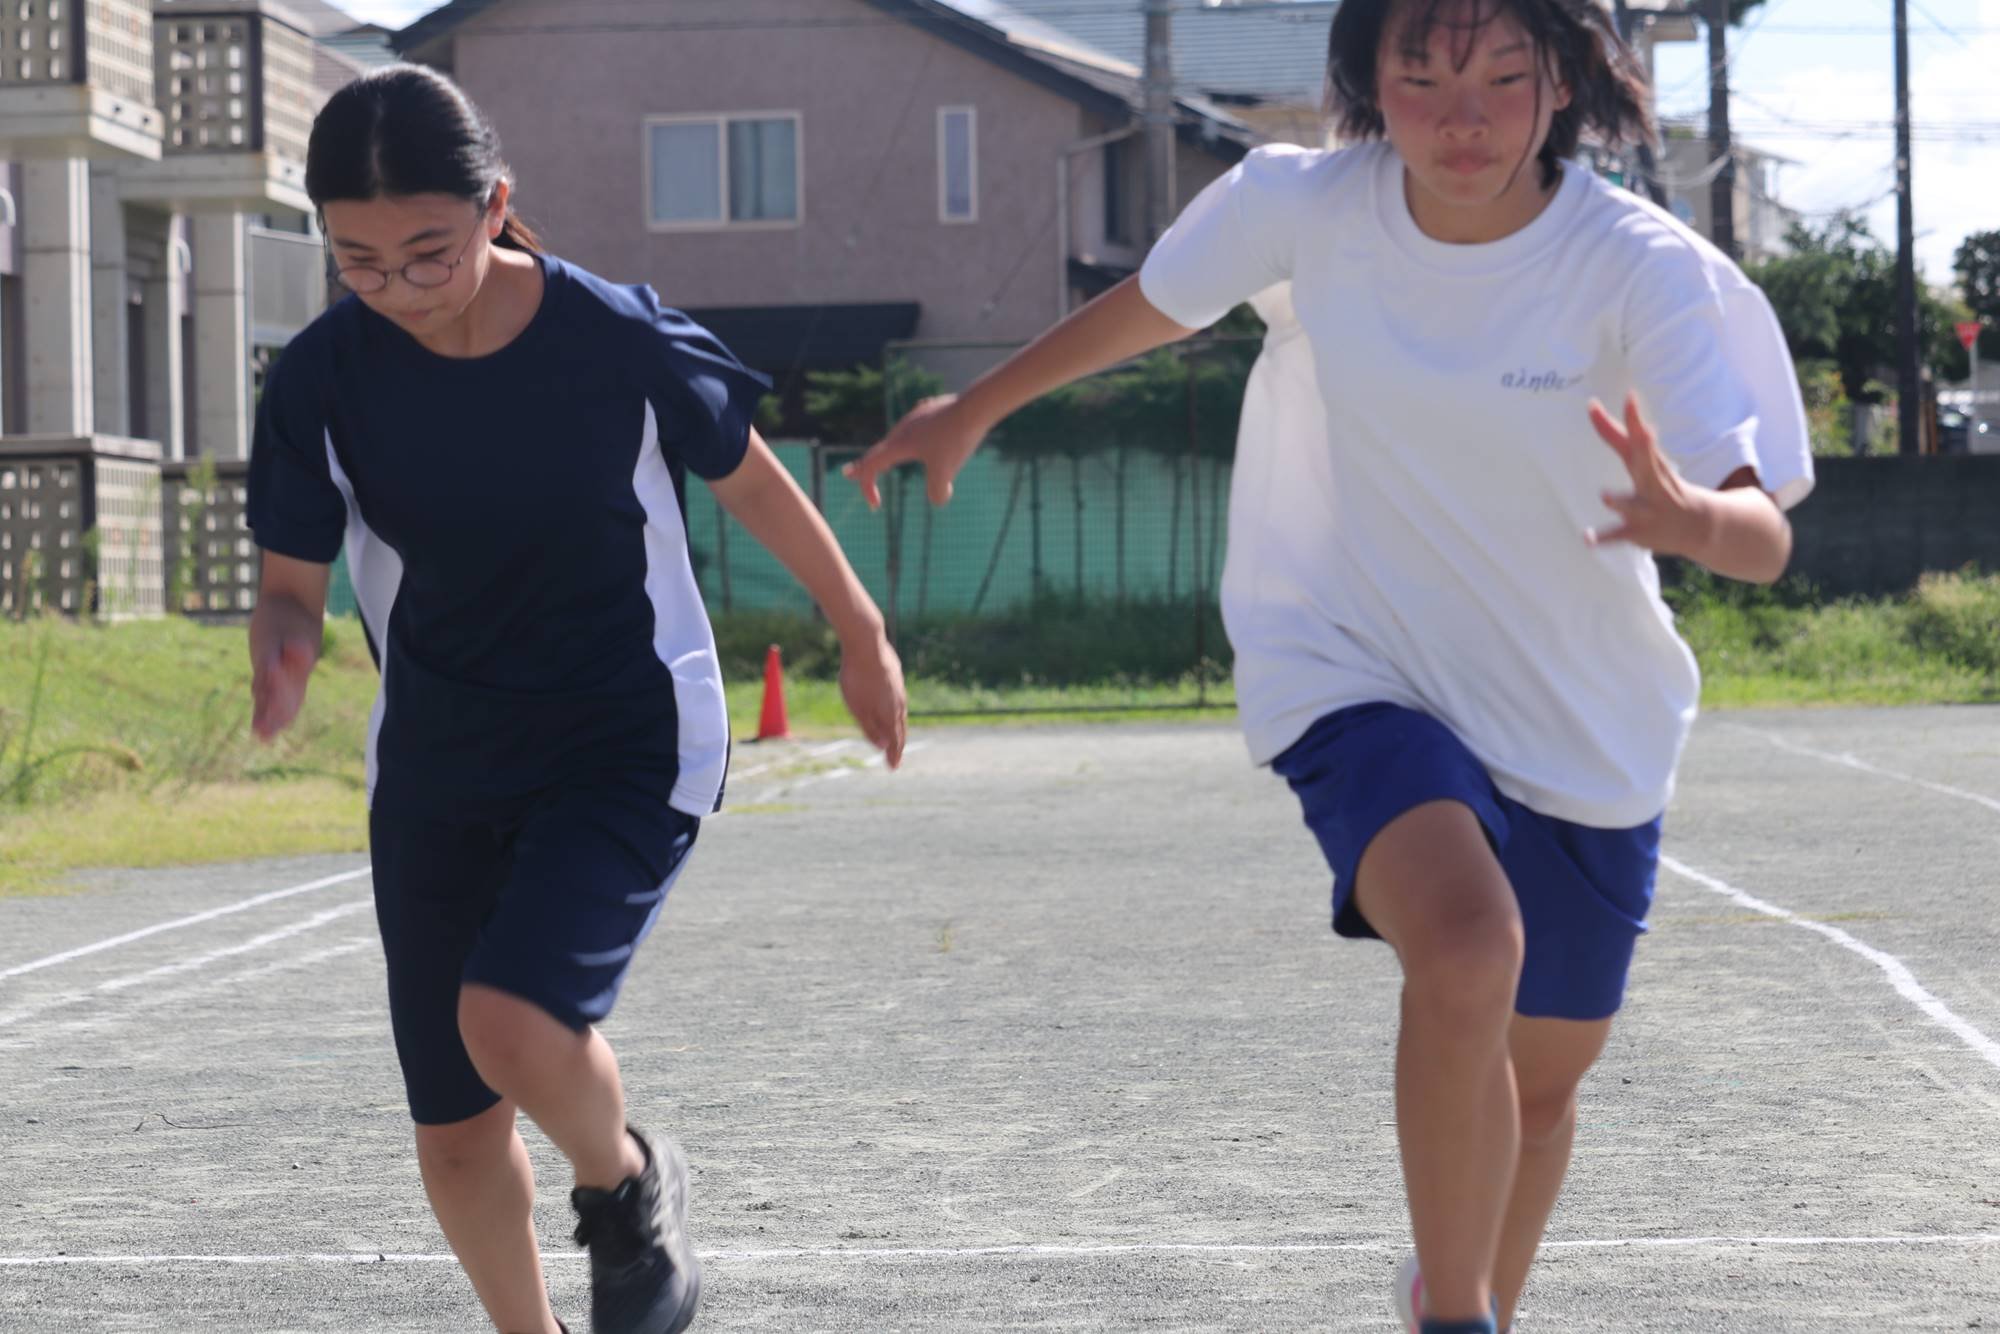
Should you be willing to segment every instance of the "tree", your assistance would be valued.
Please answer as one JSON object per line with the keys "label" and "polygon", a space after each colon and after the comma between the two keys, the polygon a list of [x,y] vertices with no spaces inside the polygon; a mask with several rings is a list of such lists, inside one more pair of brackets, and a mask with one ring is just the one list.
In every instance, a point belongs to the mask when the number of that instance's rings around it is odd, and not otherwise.
{"label": "tree", "polygon": [[[850,371],[808,373],[804,408],[828,443],[856,447],[877,442],[903,413],[923,399],[944,392],[943,378],[899,356],[891,356],[883,367],[857,365]],[[893,635],[898,619],[902,565],[902,536],[906,482],[885,487],[883,514],[886,555],[887,596],[884,605]],[[923,508],[922,548],[919,560],[918,614],[922,614],[927,598],[930,542],[934,517],[928,505]]]}
{"label": "tree", "polygon": [[[1790,253],[1747,270],[1771,299],[1795,359],[1829,359],[1837,364],[1845,395],[1854,403],[1879,403],[1887,395],[1878,380],[1895,360],[1897,318],[1895,258],[1859,217],[1841,214],[1817,229],[1795,224],[1787,239]],[[1953,304],[1926,288],[1919,293],[1919,344],[1925,363],[1938,380],[1960,380],[1968,373],[1968,359],[1953,330]]]}
{"label": "tree", "polygon": [[868,445],[882,438],[900,415],[922,399],[943,392],[945,383],[939,376],[900,357],[889,358],[886,368],[863,365],[841,372],[809,372],[805,410],[828,442],[849,446]]}
{"label": "tree", "polygon": [[1964,298],[1974,318],[1982,320],[1986,324],[1978,345],[1983,358],[2000,359],[2000,229],[1969,235],[1956,252],[1954,270],[1960,281]]}

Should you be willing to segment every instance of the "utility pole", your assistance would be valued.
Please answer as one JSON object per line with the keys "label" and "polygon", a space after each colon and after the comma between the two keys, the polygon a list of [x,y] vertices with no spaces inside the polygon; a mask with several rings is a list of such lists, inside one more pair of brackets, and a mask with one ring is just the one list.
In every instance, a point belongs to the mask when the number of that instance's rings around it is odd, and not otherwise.
{"label": "utility pole", "polygon": [[1897,303],[1897,347],[1899,402],[1899,454],[1910,455],[1921,452],[1921,421],[1922,397],[1918,350],[1918,307],[1914,255],[1914,217],[1912,187],[1912,140],[1910,100],[1908,0],[1894,0],[1896,86],[1895,130],[1898,209]]}
{"label": "utility pole", "polygon": [[[1664,187],[1660,181],[1652,142],[1649,137],[1637,144],[1635,149],[1640,188],[1636,193],[1641,193],[1662,208],[1669,207],[1669,202]],[[1614,10],[1617,29],[1621,40],[1636,52],[1637,29],[1627,0],[1615,0]],[[1650,71],[1648,71],[1648,110],[1657,115],[1657,106],[1650,83]]]}
{"label": "utility pole", "polygon": [[1143,0],[1145,19],[1144,106],[1146,230],[1148,244],[1156,242],[1172,223],[1174,210],[1175,121],[1170,0]]}
{"label": "utility pole", "polygon": [[1710,113],[1710,152],[1719,165],[1711,186],[1711,241],[1731,259],[1740,259],[1734,228],[1735,167],[1729,113],[1727,34],[1730,18],[1730,0],[1707,0],[1707,18],[1711,90]]}

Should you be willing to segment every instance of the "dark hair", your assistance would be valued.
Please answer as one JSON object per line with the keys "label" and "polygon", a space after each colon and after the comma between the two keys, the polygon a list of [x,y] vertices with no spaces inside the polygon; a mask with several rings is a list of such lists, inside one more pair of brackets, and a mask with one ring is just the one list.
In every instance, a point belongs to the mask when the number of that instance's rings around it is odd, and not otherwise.
{"label": "dark hair", "polygon": [[[489,203],[499,182],[512,180],[493,127],[460,88],[441,72],[413,64],[394,64],[367,73],[335,91],[315,117],[307,153],[305,188],[316,208],[335,201],[434,193],[457,196],[483,206]],[[525,251],[541,252],[543,243],[510,207],[497,244]]]}
{"label": "dark hair", "polygon": [[[1335,13],[1329,43],[1328,97],[1337,132],[1347,139],[1378,139],[1386,131],[1379,100],[1379,60],[1384,28],[1393,14],[1407,9],[1411,15],[1402,37],[1407,49],[1424,52],[1433,31],[1441,26],[1470,35],[1504,15],[1517,20],[1533,42],[1537,55],[1570,90],[1571,102],[1557,113],[1540,156],[1544,186],[1555,183],[1559,161],[1575,155],[1585,129],[1594,130],[1611,146],[1648,141],[1655,135],[1643,69],[1629,47],[1620,39],[1604,0],[1344,0]],[[1459,2],[1473,4],[1473,19],[1455,21],[1438,11]]]}

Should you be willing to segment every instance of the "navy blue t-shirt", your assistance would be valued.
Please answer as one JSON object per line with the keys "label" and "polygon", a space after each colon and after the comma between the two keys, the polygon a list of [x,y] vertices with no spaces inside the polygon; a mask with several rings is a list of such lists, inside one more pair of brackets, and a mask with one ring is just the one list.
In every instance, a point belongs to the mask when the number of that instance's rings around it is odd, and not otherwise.
{"label": "navy blue t-shirt", "polygon": [[716,809],[728,758],[728,726],[713,639],[690,561],[684,518],[684,474],[720,479],[740,465],[765,379],[741,365],[713,336],[644,287],[621,287],[545,255],[543,300],[528,326],[506,347],[481,358],[440,357],[350,295],[293,339],[269,375],[259,409],[249,477],[249,520],[262,549],[326,564],[345,546],[361,612],[383,672],[367,746],[372,804],[472,813],[610,773],[656,781],[677,809],[699,816]]}

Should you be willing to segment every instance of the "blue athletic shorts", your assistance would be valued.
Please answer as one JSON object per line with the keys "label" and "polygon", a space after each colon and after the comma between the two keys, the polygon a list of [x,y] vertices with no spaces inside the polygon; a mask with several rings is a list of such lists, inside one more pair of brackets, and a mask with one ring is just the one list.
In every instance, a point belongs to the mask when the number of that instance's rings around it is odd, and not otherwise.
{"label": "blue athletic shorts", "polygon": [[1523,1016],[1594,1020],[1614,1015],[1622,1003],[1629,967],[1652,901],[1660,849],[1661,819],[1628,829],[1599,829],[1536,813],[1498,791],[1485,768],[1446,726],[1424,713],[1380,702],[1343,709],[1322,718],[1272,764],[1301,800],[1305,822],[1317,839],[1334,874],[1333,927],[1343,937],[1379,938],[1352,902],[1355,871],[1368,845],[1386,825],[1416,806],[1441,800],[1460,801],[1480,820],[1516,895],[1525,930],[1525,957],[1515,1010]]}
{"label": "blue athletic shorts", "polygon": [[386,955],[392,1027],[413,1118],[418,1124],[449,1124],[477,1115],[499,1101],[473,1069],[458,1028],[459,992],[465,983],[481,983],[533,1003],[577,1032],[609,1015],[638,943],[647,935],[695,840],[701,822],[668,806],[662,793],[642,783],[606,782],[549,793],[496,815],[461,820],[392,809],[370,811],[375,903]]}

